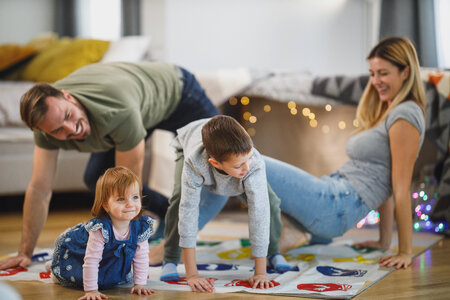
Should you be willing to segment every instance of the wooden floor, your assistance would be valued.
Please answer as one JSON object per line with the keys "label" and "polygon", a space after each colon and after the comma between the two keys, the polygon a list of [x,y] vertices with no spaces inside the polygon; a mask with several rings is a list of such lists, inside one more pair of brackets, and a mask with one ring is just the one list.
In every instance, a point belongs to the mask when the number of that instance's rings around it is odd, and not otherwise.
{"label": "wooden floor", "polygon": [[[450,238],[446,238],[413,260],[412,266],[405,270],[395,271],[353,299],[450,299]],[[219,300],[224,299],[270,299],[289,298],[280,296],[256,295],[243,293],[223,294],[203,294],[187,292],[167,291],[157,291],[153,296],[144,296],[130,295],[128,289],[116,288],[107,291],[108,299],[194,299],[198,300],[209,299]],[[83,291],[61,287],[56,284],[46,284],[41,282],[21,281],[7,281],[25,299],[39,300],[44,299],[76,299],[83,295]],[[51,212],[38,242],[38,247],[53,247],[54,240],[63,230],[80,222],[90,219],[89,211],[57,212]],[[20,239],[21,223],[21,213],[0,214],[0,257],[16,251]]]}

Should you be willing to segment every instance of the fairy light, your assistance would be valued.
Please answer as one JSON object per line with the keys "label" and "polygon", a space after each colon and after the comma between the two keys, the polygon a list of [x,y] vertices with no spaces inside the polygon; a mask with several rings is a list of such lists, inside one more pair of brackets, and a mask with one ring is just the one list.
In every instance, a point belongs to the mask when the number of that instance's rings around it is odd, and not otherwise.
{"label": "fairy light", "polygon": [[243,96],[241,99],[241,104],[244,105],[248,105],[250,103],[250,99],[246,96]]}
{"label": "fairy light", "polygon": [[233,106],[237,104],[238,100],[236,97],[231,97],[229,100],[230,105],[234,105]]}
{"label": "fairy light", "polygon": [[308,117],[310,118],[308,119],[314,120],[315,118],[315,114],[311,112]]}
{"label": "fairy light", "polygon": [[250,116],[249,118],[249,122],[253,124],[254,122],[255,124],[257,120],[256,116]]}
{"label": "fairy light", "polygon": [[296,108],[292,108],[291,107],[290,112],[292,115],[296,115],[297,113],[298,112]]}
{"label": "fairy light", "polygon": [[289,101],[288,104],[288,108],[292,110],[294,108],[296,108],[296,103],[293,101]]}
{"label": "fairy light", "polygon": [[265,113],[266,112],[270,112],[271,110],[271,106],[269,105],[265,105],[264,108]]}
{"label": "fairy light", "polygon": [[340,121],[338,124],[338,128],[342,130],[344,130],[346,127],[346,123],[344,121]]}
{"label": "fairy light", "polygon": [[358,120],[354,119],[356,120],[353,120],[353,126],[357,128],[358,126],[359,128],[359,124]]}
{"label": "fairy light", "polygon": [[316,128],[318,124],[317,120],[313,119],[309,121],[309,123],[312,128]]}
{"label": "fairy light", "polygon": [[305,115],[305,117],[309,116],[310,112],[311,112],[310,109],[305,107],[305,108],[302,109],[302,113],[304,117]]}
{"label": "fairy light", "polygon": [[249,120],[250,116],[251,118],[251,113],[249,112],[244,112],[243,115],[243,119],[245,120]]}
{"label": "fairy light", "polygon": [[329,112],[330,111],[332,110],[332,106],[330,104],[326,104],[325,106],[325,110]]}
{"label": "fairy light", "polygon": [[252,127],[251,127],[247,129],[248,134],[251,136],[255,136],[256,134],[256,129]]}
{"label": "fairy light", "polygon": [[321,129],[323,133],[327,134],[328,133],[330,132],[330,129],[328,125],[323,125]]}

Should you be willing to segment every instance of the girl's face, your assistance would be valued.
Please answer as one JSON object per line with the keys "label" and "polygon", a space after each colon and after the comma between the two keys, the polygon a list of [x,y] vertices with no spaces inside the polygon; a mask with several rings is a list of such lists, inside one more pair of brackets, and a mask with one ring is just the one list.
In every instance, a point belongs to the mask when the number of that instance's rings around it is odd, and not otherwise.
{"label": "girl's face", "polygon": [[138,215],[141,209],[141,202],[139,184],[135,183],[129,187],[126,191],[124,196],[112,195],[104,206],[105,211],[108,213],[112,220],[121,221],[130,221]]}
{"label": "girl's face", "polygon": [[397,66],[386,60],[382,58],[378,57],[374,57],[369,60],[370,81],[373,86],[377,91],[381,101],[390,104],[395,97],[398,93],[403,85],[404,81],[408,78],[409,74],[409,67],[407,67],[402,71],[399,70]]}

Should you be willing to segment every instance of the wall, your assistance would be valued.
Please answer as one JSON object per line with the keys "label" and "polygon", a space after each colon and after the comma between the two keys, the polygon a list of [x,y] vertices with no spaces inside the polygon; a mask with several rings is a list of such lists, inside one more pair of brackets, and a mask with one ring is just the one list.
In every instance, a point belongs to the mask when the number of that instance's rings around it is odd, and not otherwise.
{"label": "wall", "polygon": [[379,1],[375,0],[215,0],[143,0],[143,34],[151,35],[153,40],[153,53],[158,58],[174,62],[194,70],[213,70],[219,68],[247,67],[257,69],[273,69],[306,70],[316,74],[340,73],[345,74],[358,74],[367,71],[365,56],[376,40],[377,32],[377,17]]}
{"label": "wall", "polygon": [[37,35],[46,32],[53,31],[53,19],[54,13],[53,0],[0,0],[0,43],[25,43]]}

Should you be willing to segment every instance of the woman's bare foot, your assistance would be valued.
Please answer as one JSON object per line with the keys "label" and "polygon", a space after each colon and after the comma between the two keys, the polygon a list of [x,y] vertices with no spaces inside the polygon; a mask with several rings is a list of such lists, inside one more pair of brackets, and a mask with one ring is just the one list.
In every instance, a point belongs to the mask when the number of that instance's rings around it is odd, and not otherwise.
{"label": "woman's bare foot", "polygon": [[310,235],[300,230],[286,217],[282,213],[282,221],[283,225],[282,227],[282,231],[279,243],[280,252],[285,253],[290,250],[294,249],[306,243],[310,240]]}
{"label": "woman's bare foot", "polygon": [[149,249],[149,265],[157,265],[162,264],[163,260],[164,248],[165,240],[162,240],[158,245],[154,246]]}

